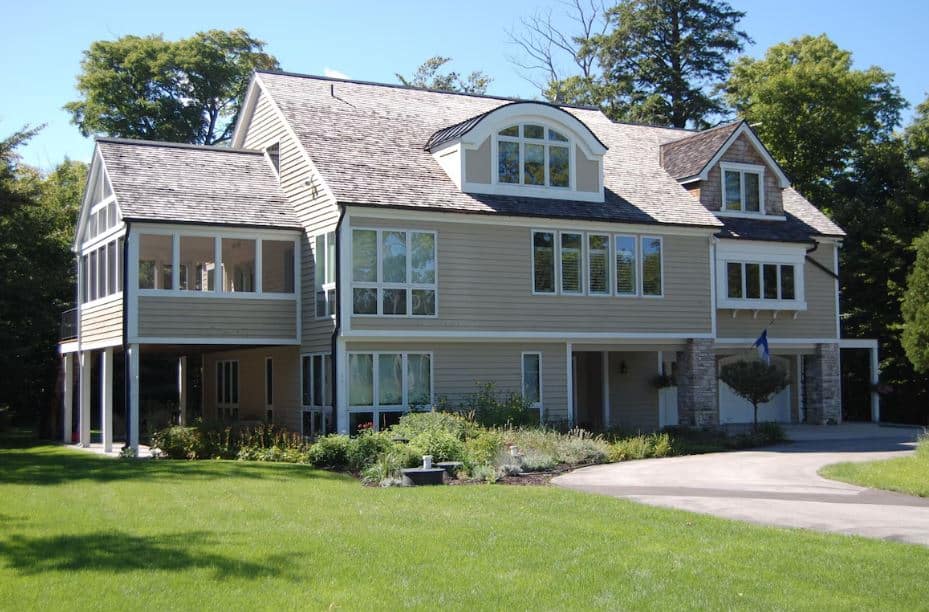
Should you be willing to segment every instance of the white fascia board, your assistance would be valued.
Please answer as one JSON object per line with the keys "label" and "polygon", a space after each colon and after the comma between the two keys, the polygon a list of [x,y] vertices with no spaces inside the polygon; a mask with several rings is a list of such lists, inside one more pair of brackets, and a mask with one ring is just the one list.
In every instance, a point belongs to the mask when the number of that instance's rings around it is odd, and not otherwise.
{"label": "white fascia board", "polygon": [[133,221],[131,227],[131,233],[136,234],[167,235],[177,234],[183,236],[204,236],[246,238],[295,239],[302,236],[303,232],[295,229],[259,227],[227,226],[219,224],[186,224],[182,223]]}
{"label": "white fascia board", "polygon": [[455,184],[458,189],[462,190],[462,185],[464,165],[463,159],[464,153],[460,142],[452,142],[432,152],[432,156],[449,177]]}
{"label": "white fascia board", "polygon": [[[745,135],[752,144],[758,153],[771,168],[778,179],[779,187],[783,189],[790,186],[790,182],[777,163],[771,156],[761,142],[750,128],[747,123],[743,122],[730,136],[709,162],[706,164],[697,178],[701,180],[708,180],[708,176],[711,169],[717,165],[724,154],[741,135]],[[689,177],[680,181],[683,183],[695,180]]]}
{"label": "white fascia board", "polygon": [[256,84],[256,80],[257,74],[253,74],[250,78],[245,99],[240,112],[236,120],[236,124],[233,131],[231,146],[234,148],[242,148],[242,142],[250,124],[253,111],[258,99],[258,88]]}
{"label": "white fascia board", "polygon": [[546,332],[529,330],[523,331],[501,331],[491,330],[457,331],[403,329],[405,330],[355,330],[342,336],[349,341],[418,340],[469,342],[495,342],[517,340],[532,342],[545,342],[570,341],[597,342],[634,341],[638,343],[653,341],[659,342],[671,340],[681,342],[690,338],[697,339],[713,339],[713,333],[648,333],[620,332],[616,333],[560,331]]}

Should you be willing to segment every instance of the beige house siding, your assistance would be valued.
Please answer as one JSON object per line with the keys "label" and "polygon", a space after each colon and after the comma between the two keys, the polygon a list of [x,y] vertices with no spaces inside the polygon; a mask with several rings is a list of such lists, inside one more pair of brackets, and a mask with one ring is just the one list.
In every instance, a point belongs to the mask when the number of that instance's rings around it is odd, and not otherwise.
{"label": "beige house siding", "polygon": [[465,166],[466,182],[470,183],[491,184],[492,169],[491,150],[491,138],[487,137],[478,149],[465,149]]}
{"label": "beige house siding", "polygon": [[[532,295],[531,228],[522,227],[440,222],[421,222],[351,217],[352,227],[426,229],[437,231],[438,317],[352,317],[352,330],[478,330],[618,333],[623,332],[677,334],[709,333],[711,329],[711,302],[708,238],[701,236],[664,236],[664,298]],[[623,227],[615,224],[610,230],[621,233]],[[562,229],[571,229],[570,221]],[[660,234],[658,227],[651,235]]]}
{"label": "beige house siding", "polygon": [[[658,391],[652,382],[657,374],[657,352],[610,352],[609,359],[610,421],[609,426],[629,431],[653,431],[659,429],[659,406]],[[623,364],[626,371],[622,372]]]}
{"label": "beige house siding", "polygon": [[575,164],[576,168],[575,181],[575,186],[578,191],[589,192],[598,192],[600,189],[600,179],[599,162],[595,160],[588,160],[586,156],[579,146],[575,146]]}
{"label": "beige house siding", "polygon": [[296,335],[296,300],[233,298],[195,298],[151,296],[139,296],[138,301],[138,335],[142,338],[233,338],[278,339],[282,341],[293,341]]}
{"label": "beige house siding", "polygon": [[[761,165],[765,166],[764,181],[764,193],[765,209],[768,214],[783,214],[783,208],[782,191],[779,185],[775,169],[761,156],[744,134],[738,137],[722,156],[720,161]],[[696,191],[691,187],[691,193],[699,198],[702,204],[709,209],[716,211],[721,210],[722,195],[721,170],[718,163],[709,171],[707,180],[697,183]]]}
{"label": "beige house siding", "polygon": [[204,415],[208,418],[217,418],[219,413],[216,404],[216,363],[220,360],[239,360],[239,420],[264,421],[268,407],[265,402],[265,358],[272,357],[272,408],[273,422],[292,431],[301,431],[302,421],[300,398],[300,384],[299,351],[297,347],[264,347],[252,349],[217,352],[204,355],[203,387],[204,391],[203,403]]}
{"label": "beige house siding", "polygon": [[465,342],[452,343],[410,342],[397,343],[377,342],[347,342],[348,352],[381,351],[412,352],[433,352],[433,387],[436,400],[445,397],[452,407],[459,407],[476,388],[476,382],[495,382],[499,393],[521,392],[522,352],[540,352],[542,356],[542,398],[544,418],[548,421],[565,421],[567,417],[566,345],[560,344]]}
{"label": "beige house siding", "polygon": [[304,350],[314,352],[329,350],[334,324],[332,318],[316,319],[316,311],[314,283],[315,253],[314,237],[318,234],[334,230],[338,220],[338,209],[324,187],[321,177],[314,171],[303,152],[302,145],[296,141],[277,112],[272,101],[265,93],[261,91],[242,144],[246,148],[263,149],[277,142],[280,148],[280,172],[282,189],[293,206],[306,231],[301,243],[302,343]]}
{"label": "beige house siding", "polygon": [[[751,311],[739,311],[735,319],[731,317],[732,310],[723,309],[719,311],[717,323],[717,336],[723,338],[756,338],[767,325],[769,338],[837,338],[836,316],[838,295],[835,286],[835,279],[807,261],[804,267],[804,287],[807,310],[799,312],[795,320],[791,311],[780,311],[777,318],[768,326],[773,314],[771,310],[759,311],[756,319]],[[821,243],[816,251],[810,254],[813,259],[830,270],[834,270],[834,257],[835,245],[828,243]]]}
{"label": "beige house siding", "polygon": [[80,329],[80,341],[88,343],[117,340],[121,342],[123,333],[123,302],[121,298],[100,305],[81,308]]}

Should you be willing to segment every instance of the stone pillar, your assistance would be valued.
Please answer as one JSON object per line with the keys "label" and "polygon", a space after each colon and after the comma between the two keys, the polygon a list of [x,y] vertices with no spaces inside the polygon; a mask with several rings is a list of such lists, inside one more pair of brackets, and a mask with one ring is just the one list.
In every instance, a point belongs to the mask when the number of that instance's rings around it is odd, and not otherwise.
{"label": "stone pillar", "polygon": [[677,377],[678,391],[678,421],[680,425],[702,427],[719,425],[718,387],[716,361],[716,357],[713,351],[713,341],[709,339],[688,339],[684,350],[677,355],[678,373]]}
{"label": "stone pillar", "polygon": [[108,453],[112,451],[113,429],[113,347],[107,347],[102,354],[100,373],[102,441],[104,452]]}
{"label": "stone pillar", "polygon": [[67,444],[72,444],[72,432],[73,390],[73,353],[64,354],[64,373],[63,402],[63,418],[62,429],[63,441]]}
{"label": "stone pillar", "polygon": [[80,351],[79,356],[79,442],[82,447],[90,447],[91,431],[90,427],[91,383],[91,368],[93,355],[92,351]]}
{"label": "stone pillar", "polygon": [[806,422],[812,424],[836,424],[841,422],[841,386],[840,349],[837,343],[830,344],[816,344],[813,355],[803,355],[803,363],[805,374],[805,394]]}

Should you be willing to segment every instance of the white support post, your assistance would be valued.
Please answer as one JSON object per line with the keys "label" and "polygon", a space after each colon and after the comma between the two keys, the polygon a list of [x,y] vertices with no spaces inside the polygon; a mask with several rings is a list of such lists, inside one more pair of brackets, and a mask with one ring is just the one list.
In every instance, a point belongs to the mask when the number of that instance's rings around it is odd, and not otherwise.
{"label": "white support post", "polygon": [[572,343],[566,343],[566,364],[567,398],[567,414],[569,427],[573,427],[575,422],[574,392],[573,361],[573,347]]}
{"label": "white support post", "polygon": [[343,434],[349,434],[348,395],[349,391],[348,376],[347,372],[348,362],[345,340],[340,337],[336,343],[336,353],[335,357],[337,365],[337,386],[336,405],[337,425],[338,433]]}
{"label": "white support post", "polygon": [[101,406],[102,443],[104,452],[108,453],[112,451],[113,429],[113,351],[112,347],[107,347],[102,354],[102,362],[100,370]]}
{"label": "white support post", "polygon": [[139,444],[139,363],[140,357],[138,344],[131,344],[128,349],[129,353],[129,420],[128,425],[129,433],[127,442],[128,446],[137,451]]}
{"label": "white support post", "polygon": [[73,379],[73,353],[69,353],[64,356],[63,407],[63,414],[62,433],[64,443],[68,444],[72,443]]}
{"label": "white support post", "polygon": [[79,408],[79,442],[81,446],[89,447],[90,443],[90,415],[91,393],[91,371],[92,351],[81,351],[79,361],[79,385],[80,389]]}
{"label": "white support post", "polygon": [[871,378],[872,387],[871,392],[871,420],[876,423],[880,423],[880,396],[877,390],[877,385],[879,384],[880,372],[880,367],[877,342],[869,349]]}
{"label": "white support post", "polygon": [[603,410],[602,422],[603,430],[610,429],[610,409],[609,360],[609,351],[602,351],[601,355],[602,369],[602,412]]}
{"label": "white support post", "polygon": [[178,360],[178,397],[179,419],[179,425],[187,425],[187,399],[188,395],[187,376],[187,356],[181,356]]}

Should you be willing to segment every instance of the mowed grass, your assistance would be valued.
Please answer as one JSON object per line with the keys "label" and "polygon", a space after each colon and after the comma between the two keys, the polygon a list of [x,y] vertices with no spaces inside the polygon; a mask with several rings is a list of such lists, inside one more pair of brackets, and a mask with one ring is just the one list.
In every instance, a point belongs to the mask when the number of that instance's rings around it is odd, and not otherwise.
{"label": "mowed grass", "polygon": [[905,457],[861,463],[842,463],[826,466],[820,470],[820,474],[825,477],[867,487],[890,490],[929,498],[929,436],[925,435],[920,439],[915,454]]}
{"label": "mowed grass", "polygon": [[256,610],[271,609],[657,609],[921,609],[929,603],[929,548],[849,537],[759,527],[548,487],[469,486],[408,489],[366,489],[350,478],[299,466],[228,462],[116,461],[53,446],[12,446],[6,438],[0,456],[0,608],[11,610],[48,609]]}

